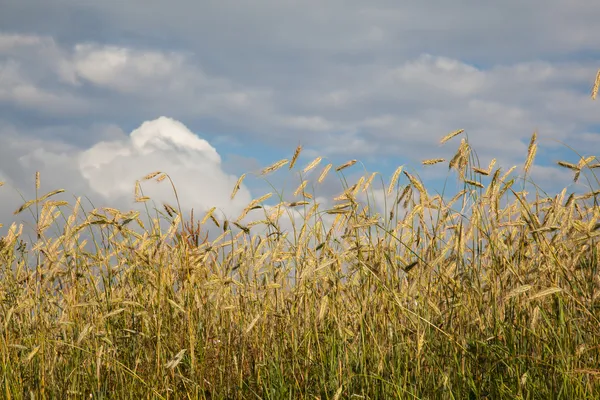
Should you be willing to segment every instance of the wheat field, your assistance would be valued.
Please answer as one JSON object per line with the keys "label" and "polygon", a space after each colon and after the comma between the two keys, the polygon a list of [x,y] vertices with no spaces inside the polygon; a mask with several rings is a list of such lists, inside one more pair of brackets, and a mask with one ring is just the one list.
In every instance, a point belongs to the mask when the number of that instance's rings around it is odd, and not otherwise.
{"label": "wheat field", "polygon": [[[479,166],[464,130],[443,137],[442,144],[460,143],[453,159],[423,160],[427,168],[450,168],[463,189],[451,199],[429,193],[418,177],[398,167],[384,190],[390,199],[385,210],[376,210],[365,195],[373,190],[376,174],[367,174],[350,185],[343,174],[357,162],[323,166],[321,156],[303,168],[296,165],[301,150],[261,171],[265,177],[283,168],[303,176],[315,172],[317,181],[303,180],[294,193],[296,200],[265,207],[279,195],[271,192],[252,201],[237,220],[220,221],[212,209],[198,218],[183,215],[178,204],[148,210],[147,215],[104,208],[86,211],[79,198],[74,204],[53,199],[61,190],[39,195],[23,204],[15,213],[31,213],[36,219],[36,236],[30,240],[23,236],[23,226],[14,222],[0,242],[0,268],[2,398],[189,399],[585,399],[600,398],[600,233],[599,182],[595,174],[600,165],[597,157],[581,157],[577,164],[561,161],[557,164],[571,171],[575,181],[588,178],[588,192],[549,196],[537,191],[527,196],[521,182],[527,179],[536,156],[537,137],[534,133],[518,179],[492,164]],[[310,187],[321,184],[327,174],[338,174],[345,188],[326,209],[316,201]],[[156,171],[135,185],[136,201],[149,202],[142,189],[143,180],[171,180],[167,174]],[[281,222],[293,210],[302,210],[303,220],[291,219],[292,229],[283,230]],[[232,190],[233,198],[244,179],[244,174]],[[208,232],[219,232],[209,240]]]}

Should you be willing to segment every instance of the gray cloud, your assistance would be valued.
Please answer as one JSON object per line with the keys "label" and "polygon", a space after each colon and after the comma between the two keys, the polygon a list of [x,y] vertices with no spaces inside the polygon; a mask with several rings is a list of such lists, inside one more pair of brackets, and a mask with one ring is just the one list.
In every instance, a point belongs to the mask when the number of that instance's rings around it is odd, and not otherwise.
{"label": "gray cloud", "polygon": [[[397,65],[374,64],[369,66],[347,65],[335,73],[326,66],[310,80],[289,88],[248,86],[224,77],[207,74],[189,53],[140,50],[109,45],[79,44],[70,49],[59,48],[53,40],[36,36],[4,35],[2,50],[7,55],[0,81],[0,92],[4,101],[60,115],[68,110],[75,114],[85,112],[107,118],[128,115],[142,117],[149,113],[168,112],[178,118],[211,118],[220,127],[243,130],[260,138],[288,144],[301,135],[308,146],[318,147],[328,154],[343,152],[364,155],[398,151],[400,147],[422,148],[450,129],[462,127],[473,133],[473,139],[501,152],[515,149],[515,144],[544,122],[547,133],[562,139],[600,120],[592,102],[578,88],[592,77],[595,65],[580,63],[525,62],[483,70],[455,59],[424,55]],[[50,76],[40,77],[23,63],[22,59],[35,56],[22,48],[36,48],[36,54],[53,53]],[[43,64],[47,58],[40,56],[36,64]],[[345,147],[338,146],[343,137]]]}
{"label": "gray cloud", "polygon": [[[323,58],[328,59],[362,57],[362,63],[373,56],[390,61],[413,58],[423,52],[482,62],[512,62],[532,56],[565,55],[583,48],[598,50],[598,33],[597,16],[600,11],[600,4],[590,0],[580,0],[574,3],[555,0],[522,2],[515,0],[504,1],[500,4],[466,0],[455,1],[403,2],[384,0],[368,2],[334,0],[326,2],[314,1],[297,2],[266,0],[245,3],[229,0],[195,2],[186,0],[168,2],[132,0],[125,3],[112,1],[82,3],[74,0],[62,0],[51,4],[37,0],[23,0],[3,5],[4,10],[0,22],[4,29],[18,31],[28,30],[57,37],[61,40],[111,42],[126,45],[157,46],[186,48],[198,53],[210,54],[215,69],[229,63],[232,58],[247,58],[250,65],[257,67],[274,60],[288,65],[290,60],[304,60],[303,65],[310,65]],[[230,64],[229,69],[241,70],[246,66]],[[246,56],[257,55],[253,60]]]}

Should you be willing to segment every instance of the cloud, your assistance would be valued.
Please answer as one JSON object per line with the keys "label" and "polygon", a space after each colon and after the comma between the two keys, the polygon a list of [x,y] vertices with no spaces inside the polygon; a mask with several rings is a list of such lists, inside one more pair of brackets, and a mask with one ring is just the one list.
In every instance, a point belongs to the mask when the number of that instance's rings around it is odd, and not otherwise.
{"label": "cloud", "polygon": [[[336,57],[354,58],[362,61],[377,58],[396,63],[414,57],[423,52],[470,60],[480,63],[513,62],[532,56],[569,55],[581,49],[597,50],[600,31],[597,22],[600,6],[596,0],[578,0],[576,4],[557,0],[505,1],[500,4],[463,0],[449,3],[441,0],[420,2],[377,0],[369,2],[332,0],[325,3],[317,1],[293,2],[263,0],[245,4],[230,0],[215,2],[208,6],[189,0],[180,0],[169,2],[133,0],[116,7],[110,2],[82,3],[76,0],[63,0],[59,5],[37,0],[25,0],[4,5],[0,23],[5,29],[19,31],[29,29],[65,39],[143,45],[154,44],[189,49],[195,52],[214,53],[210,69],[226,68],[237,73],[250,66],[263,66],[273,62],[297,70],[312,65],[320,59],[329,60]],[[244,75],[249,80],[262,78],[272,71],[256,69],[260,76]],[[247,63],[233,63],[240,56],[246,59]]]}
{"label": "cloud", "polygon": [[[268,113],[268,91],[258,88],[245,87],[217,75],[207,75],[197,63],[185,52],[168,52],[90,43],[77,43],[71,48],[60,47],[52,37],[23,34],[9,34],[0,32],[0,100],[19,107],[26,107],[36,112],[59,116],[86,114],[98,117],[117,116],[141,117],[151,114],[171,113],[180,117],[188,116],[225,118],[239,116],[246,122],[254,115]],[[267,109],[259,110],[260,105],[266,105]],[[122,106],[127,103],[127,110]]]}
{"label": "cloud", "polygon": [[64,52],[52,38],[33,35],[0,34],[0,102],[12,103],[20,107],[47,114],[70,115],[86,110],[87,102],[66,88],[60,87],[64,84],[76,84],[76,79]]}
{"label": "cloud", "polygon": [[[145,122],[127,136],[116,135],[110,128],[108,136],[116,139],[101,141],[86,149],[80,149],[60,141],[29,138],[6,126],[0,129],[5,145],[1,147],[0,152],[3,162],[0,168],[0,180],[8,184],[0,189],[0,203],[3,209],[2,220],[6,228],[13,217],[9,213],[24,201],[14,195],[20,191],[27,200],[34,197],[33,180],[36,171],[41,171],[42,192],[63,188],[69,192],[62,197],[72,202],[73,196],[86,196],[97,207],[109,206],[124,210],[143,208],[141,204],[134,202],[134,183],[151,172],[160,171],[167,173],[173,181],[183,210],[186,215],[192,208],[199,214],[214,206],[219,210],[215,215],[235,219],[252,198],[248,189],[243,183],[234,200],[229,199],[231,192],[237,180],[236,176],[224,172],[221,163],[221,157],[210,144],[193,133],[180,122],[164,116],[154,120]],[[142,183],[142,189],[160,208],[162,201],[176,206],[176,200],[171,186],[167,180],[159,183],[148,181]]]}
{"label": "cloud", "polygon": [[[0,35],[6,59],[0,81],[0,99],[47,113],[71,113],[105,120],[130,118],[147,119],[148,115],[170,114],[177,118],[208,121],[213,131],[225,135],[241,131],[250,138],[292,147],[301,139],[304,145],[324,155],[350,154],[354,157],[405,155],[413,162],[418,161],[414,155],[426,153],[446,132],[460,128],[466,129],[477,148],[498,158],[514,158],[534,129],[542,136],[578,141],[577,134],[600,122],[600,115],[582,87],[590,84],[597,66],[587,62],[561,62],[527,61],[482,68],[455,58],[425,54],[397,63],[333,63],[325,61],[313,69],[311,76],[300,75],[298,80],[274,81],[258,86],[206,71],[204,63],[211,58],[180,51],[165,51],[79,42],[69,49],[59,47],[53,39],[29,35]],[[50,64],[49,72],[39,70],[45,64]],[[35,59],[37,53],[49,56]]]}
{"label": "cloud", "polygon": [[157,89],[163,91],[165,87],[175,88],[190,76],[181,76],[185,71],[185,60],[182,54],[151,51],[135,50],[128,48],[113,46],[105,46],[90,44],[79,44],[74,47],[72,59],[72,67],[78,77],[100,87],[104,87],[119,92],[131,94],[139,94],[142,90],[146,93]]}
{"label": "cloud", "polygon": [[[78,158],[78,166],[83,177],[94,191],[106,199],[123,199],[132,198],[133,183],[150,172],[161,171],[169,174],[173,181],[180,200],[185,209],[207,210],[215,205],[227,215],[233,216],[241,211],[251,200],[249,191],[243,186],[233,201],[228,198],[238,178],[222,171],[220,156],[209,143],[195,135],[180,122],[163,116],[155,120],[144,122],[141,126],[133,131],[127,139],[119,141],[101,142],[80,154]],[[160,186],[144,185],[144,189],[152,197],[159,201],[167,201],[173,204],[175,199],[171,188],[164,183]]]}

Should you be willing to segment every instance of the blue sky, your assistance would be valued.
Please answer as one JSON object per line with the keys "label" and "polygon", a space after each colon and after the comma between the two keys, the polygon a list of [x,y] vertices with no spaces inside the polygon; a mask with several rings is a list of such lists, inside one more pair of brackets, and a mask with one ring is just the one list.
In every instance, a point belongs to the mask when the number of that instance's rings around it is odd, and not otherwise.
{"label": "blue sky", "polygon": [[[540,148],[531,176],[544,189],[554,194],[571,183],[572,173],[556,166],[558,159],[577,163],[577,156],[556,141],[565,142],[584,155],[598,155],[600,144],[600,108],[588,95],[600,63],[600,2],[591,0],[482,2],[469,0],[416,2],[377,0],[366,2],[333,0],[325,1],[151,1],[103,2],[16,0],[2,2],[0,17],[0,180],[7,183],[0,190],[0,220],[6,224],[21,201],[18,192],[30,198],[35,170],[41,170],[44,190],[64,188],[74,195],[89,196],[96,204],[132,208],[134,179],[158,169],[171,173],[188,207],[208,209],[215,202],[234,215],[244,203],[272,189],[261,179],[248,179],[236,202],[228,201],[233,184],[242,173],[256,171],[282,158],[290,158],[297,144],[305,146],[298,165],[305,165],[318,155],[337,165],[354,158],[363,162],[369,172],[380,171],[386,181],[399,164],[420,175],[430,191],[440,190],[448,173],[447,166],[420,167],[422,159],[452,156],[460,140],[439,147],[439,139],[451,131],[464,128],[484,167],[495,157],[504,169],[524,163],[530,136],[537,130]],[[288,173],[271,176],[272,185],[293,190],[299,179]],[[326,197],[339,192],[335,179],[319,190]],[[359,164],[346,172],[351,181],[364,173]],[[155,187],[154,196],[169,196]],[[449,186],[455,190],[453,174]]]}

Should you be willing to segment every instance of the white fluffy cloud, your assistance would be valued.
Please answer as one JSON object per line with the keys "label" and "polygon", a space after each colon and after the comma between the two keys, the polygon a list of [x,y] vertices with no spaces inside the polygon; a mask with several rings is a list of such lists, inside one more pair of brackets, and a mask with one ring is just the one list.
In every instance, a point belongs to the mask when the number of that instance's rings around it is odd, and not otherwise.
{"label": "white fluffy cloud", "polygon": [[[78,156],[78,166],[82,175],[94,192],[106,199],[132,199],[134,183],[138,179],[154,171],[167,172],[174,182],[182,206],[186,209],[206,210],[215,206],[231,217],[235,217],[251,200],[249,192],[245,186],[241,188],[234,200],[230,200],[230,194],[238,178],[222,171],[220,156],[208,142],[195,135],[180,122],[166,117],[161,117],[155,120],[145,122],[125,139],[98,143]],[[143,190],[154,199],[175,204],[175,198],[170,185],[163,181],[160,185],[150,181],[142,185]]]}
{"label": "white fluffy cloud", "polygon": [[[145,122],[129,135],[115,133],[113,127],[107,136],[113,139],[99,142],[84,150],[56,140],[42,140],[28,137],[6,126],[0,127],[3,139],[0,155],[3,161],[0,171],[0,180],[7,183],[0,190],[0,221],[7,227],[13,219],[11,212],[23,203],[18,193],[22,193],[25,199],[33,198],[33,179],[36,170],[41,172],[42,192],[63,188],[69,193],[62,198],[72,201],[74,195],[88,198],[97,207],[110,206],[125,210],[142,208],[140,203],[134,203],[134,192],[135,182],[151,172],[163,171],[171,177],[176,188],[183,211],[187,214],[192,208],[200,214],[214,206],[220,211],[215,214],[219,217],[236,218],[244,207],[251,201],[250,192],[243,183],[234,200],[229,197],[238,177],[223,172],[220,155],[208,142],[193,133],[180,122],[166,117],[160,118]],[[145,195],[150,196],[158,207],[164,201],[176,207],[176,200],[171,186],[168,181],[157,182],[147,181],[141,184]],[[28,219],[27,215],[16,217]]]}

